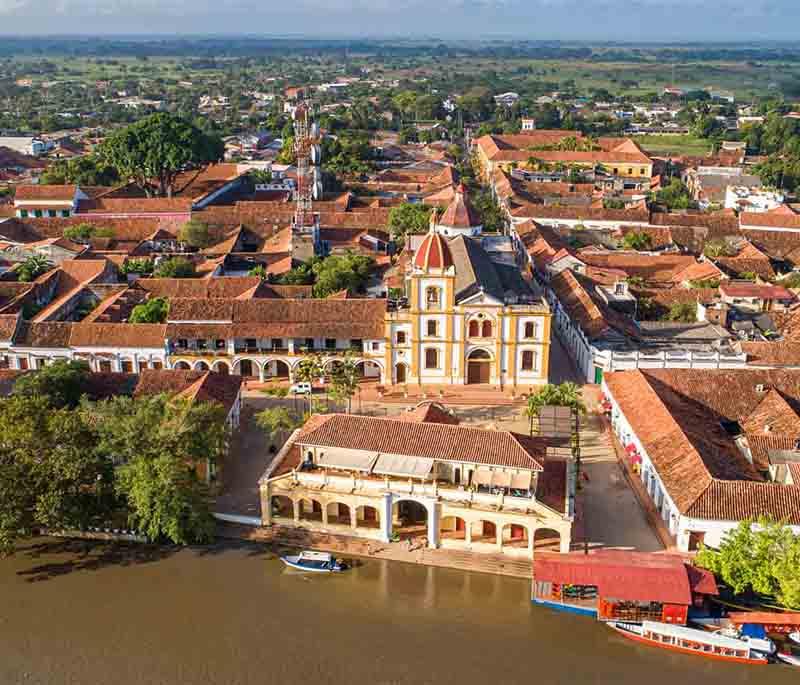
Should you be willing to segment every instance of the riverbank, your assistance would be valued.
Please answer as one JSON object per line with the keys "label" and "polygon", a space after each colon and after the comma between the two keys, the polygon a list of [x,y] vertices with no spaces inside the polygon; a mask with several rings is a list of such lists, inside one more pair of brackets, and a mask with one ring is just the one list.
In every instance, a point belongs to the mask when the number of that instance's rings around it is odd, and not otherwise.
{"label": "riverbank", "polygon": [[394,561],[474,572],[530,579],[532,572],[531,560],[510,558],[501,554],[481,554],[442,549],[431,549],[414,541],[385,543],[274,525],[269,527],[256,527],[225,523],[218,523],[217,534],[220,538],[265,543],[275,550],[315,549],[345,556],[354,556],[389,561]]}

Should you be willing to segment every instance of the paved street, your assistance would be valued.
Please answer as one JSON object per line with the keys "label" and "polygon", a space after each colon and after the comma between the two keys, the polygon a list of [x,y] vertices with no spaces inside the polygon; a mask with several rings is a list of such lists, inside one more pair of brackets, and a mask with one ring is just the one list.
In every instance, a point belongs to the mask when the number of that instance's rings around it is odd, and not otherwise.
{"label": "paved street", "polygon": [[[646,515],[624,477],[608,437],[603,432],[599,416],[592,414],[587,417],[587,425],[581,436],[582,450],[582,466],[586,477],[583,481],[580,496],[583,503],[583,527],[590,549],[602,548],[631,549],[649,552],[662,550],[663,546],[648,522]],[[583,539],[574,541],[583,543]]]}

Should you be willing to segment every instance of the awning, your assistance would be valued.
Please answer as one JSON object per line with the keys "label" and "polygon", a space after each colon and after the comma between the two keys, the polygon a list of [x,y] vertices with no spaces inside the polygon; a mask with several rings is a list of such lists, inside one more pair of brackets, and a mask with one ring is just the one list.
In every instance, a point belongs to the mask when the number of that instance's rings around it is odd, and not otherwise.
{"label": "awning", "polygon": [[319,467],[362,471],[369,472],[379,455],[374,453],[365,453],[358,451],[353,451],[345,452],[338,450],[328,452],[321,452],[317,454],[316,462]]}
{"label": "awning", "polygon": [[480,485],[491,486],[492,482],[492,473],[488,468],[479,467],[475,472],[473,479],[476,484]]}
{"label": "awning", "polygon": [[519,472],[513,475],[511,481],[511,488],[521,490],[529,490],[532,482],[532,473],[528,471],[523,472]]}
{"label": "awning", "polygon": [[497,487],[503,487],[507,488],[511,486],[511,474],[506,472],[496,471],[493,476],[492,484]]}
{"label": "awning", "polygon": [[378,456],[372,470],[376,474],[402,477],[425,478],[429,477],[433,466],[433,459],[429,458],[398,455],[389,455],[383,454]]}

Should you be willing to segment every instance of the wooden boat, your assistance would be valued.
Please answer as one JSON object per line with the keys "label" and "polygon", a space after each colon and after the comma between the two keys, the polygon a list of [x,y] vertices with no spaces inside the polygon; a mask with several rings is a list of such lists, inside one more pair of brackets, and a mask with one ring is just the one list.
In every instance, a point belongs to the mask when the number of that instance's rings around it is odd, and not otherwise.
{"label": "wooden boat", "polygon": [[345,565],[334,557],[330,553],[305,550],[297,555],[286,555],[280,557],[281,561],[286,565],[292,568],[304,571],[319,573],[325,573],[340,572],[346,569]]}
{"label": "wooden boat", "polygon": [[768,664],[767,657],[753,649],[750,644],[745,641],[681,626],[648,621],[638,624],[613,621],[607,623],[611,628],[627,638],[641,643],[687,654],[693,654],[719,660],[756,665]]}

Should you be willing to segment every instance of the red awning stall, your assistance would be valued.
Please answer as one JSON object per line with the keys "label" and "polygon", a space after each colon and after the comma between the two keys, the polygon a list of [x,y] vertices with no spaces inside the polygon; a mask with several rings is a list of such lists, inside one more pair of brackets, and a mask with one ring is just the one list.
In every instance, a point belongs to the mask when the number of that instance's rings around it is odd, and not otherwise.
{"label": "red awning stall", "polygon": [[686,624],[689,605],[693,603],[694,593],[718,594],[713,576],[685,564],[681,557],[668,555],[625,552],[603,552],[588,555],[541,556],[534,561],[534,598],[545,593],[551,602],[558,596],[562,602],[570,603],[575,596],[586,597],[587,593],[581,588],[596,587],[596,603],[597,615],[600,620],[655,620],[667,623]]}

